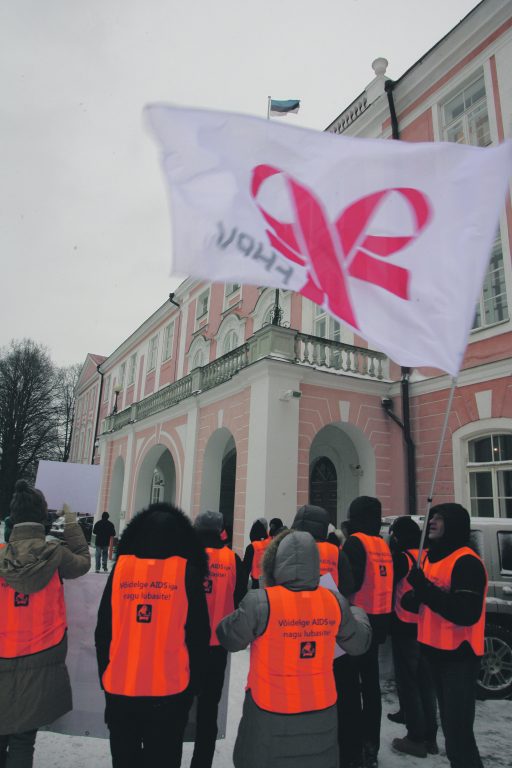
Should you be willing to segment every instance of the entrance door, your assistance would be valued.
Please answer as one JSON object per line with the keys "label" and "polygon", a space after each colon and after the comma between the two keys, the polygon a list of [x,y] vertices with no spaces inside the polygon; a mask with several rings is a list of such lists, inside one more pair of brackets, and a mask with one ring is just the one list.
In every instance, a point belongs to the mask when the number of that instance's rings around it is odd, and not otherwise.
{"label": "entrance door", "polygon": [[237,456],[235,448],[224,458],[222,465],[219,510],[223,514],[225,529],[231,542],[232,538],[236,472],[236,462]]}
{"label": "entrance door", "polygon": [[326,457],[321,457],[315,461],[311,471],[310,482],[310,504],[322,507],[328,511],[331,523],[337,527],[337,497],[338,493],[337,474],[336,469],[332,461]]}

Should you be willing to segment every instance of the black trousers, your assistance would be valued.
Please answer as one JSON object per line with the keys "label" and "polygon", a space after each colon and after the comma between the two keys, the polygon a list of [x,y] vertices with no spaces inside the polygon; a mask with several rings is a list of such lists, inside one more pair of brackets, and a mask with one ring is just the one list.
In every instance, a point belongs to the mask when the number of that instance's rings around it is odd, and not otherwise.
{"label": "black trousers", "polygon": [[439,661],[431,657],[427,658],[434,682],[439,707],[441,723],[445,739],[446,752],[451,768],[483,768],[473,731],[475,712],[476,684],[480,665],[480,658],[472,656],[466,659],[455,661]]}
{"label": "black trousers", "polygon": [[110,745],[113,768],[154,768],[159,765],[168,768],[180,768],[181,764],[184,733],[193,696],[189,692],[170,697],[135,698],[112,696],[107,695],[106,720],[110,734]]}
{"label": "black trousers", "polygon": [[359,674],[355,658],[345,654],[335,660],[333,666],[337,695],[338,740],[339,760],[339,768],[346,768],[352,763],[359,765],[362,761],[363,738],[362,731],[362,717]]}
{"label": "black trousers", "polygon": [[31,768],[33,764],[33,756],[37,730],[36,730],[16,734],[0,736],[0,768]]}
{"label": "black trousers", "polygon": [[227,658],[227,651],[220,646],[210,646],[208,653],[208,657],[201,685],[201,691],[197,698],[196,735],[193,755],[190,768],[211,768],[215,750],[215,746],[218,730],[217,724],[218,706],[221,698],[224,681]]}
{"label": "black trousers", "polygon": [[392,636],[392,648],[397,688],[399,692],[400,703],[404,713],[408,737],[412,740],[418,742],[435,740],[437,731],[436,696],[429,666],[415,637],[395,632]]}

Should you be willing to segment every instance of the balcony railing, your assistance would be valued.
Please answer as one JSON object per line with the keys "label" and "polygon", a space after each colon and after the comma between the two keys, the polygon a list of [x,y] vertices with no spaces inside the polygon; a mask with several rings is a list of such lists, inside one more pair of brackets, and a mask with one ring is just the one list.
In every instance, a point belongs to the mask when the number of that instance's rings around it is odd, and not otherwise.
{"label": "balcony railing", "polygon": [[198,394],[224,383],[250,364],[260,359],[269,358],[283,360],[293,364],[301,364],[349,375],[356,375],[379,380],[384,378],[384,366],[387,360],[384,354],[363,348],[309,335],[279,326],[267,325],[251,337],[247,342],[205,366],[194,369],[190,374],[152,394],[118,413],[108,416],[103,422],[102,433],[119,430],[129,424],[143,419],[173,406],[194,394]]}

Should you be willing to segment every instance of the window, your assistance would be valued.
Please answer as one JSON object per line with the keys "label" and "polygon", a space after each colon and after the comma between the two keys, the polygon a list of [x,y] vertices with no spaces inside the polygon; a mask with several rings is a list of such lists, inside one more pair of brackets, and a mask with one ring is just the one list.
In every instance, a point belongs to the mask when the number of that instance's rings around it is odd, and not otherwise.
{"label": "window", "polygon": [[481,294],[476,309],[473,330],[489,326],[508,319],[509,317],[501,240],[499,237],[494,245],[487,273],[483,285]]}
{"label": "window", "polygon": [[127,386],[133,385],[135,380],[136,368],[137,354],[135,353],[131,355],[129,360],[128,371],[128,375]]}
{"label": "window", "polygon": [[170,322],[164,329],[163,339],[162,360],[164,361],[168,359],[172,356],[173,345],[174,335],[174,322]]}
{"label": "window", "polygon": [[341,327],[339,322],[326,313],[324,309],[318,305],[315,305],[315,309],[313,335],[339,342],[341,341]]}
{"label": "window", "polygon": [[484,80],[481,74],[477,79],[463,88],[445,103],[443,109],[443,131],[445,140],[452,142],[484,147],[491,144],[491,139]]}
{"label": "window", "polygon": [[240,289],[240,284],[236,283],[227,283],[225,287],[225,296],[227,297],[234,293]]}
{"label": "window", "polygon": [[147,370],[149,371],[154,370],[156,366],[158,346],[158,335],[153,336],[149,341],[148,356],[148,363]]}
{"label": "window", "polygon": [[512,532],[498,532],[498,544],[500,559],[500,565],[501,573],[507,575],[512,575]]}
{"label": "window", "polygon": [[121,391],[124,387],[125,383],[126,367],[126,363],[123,363],[120,367],[118,382],[119,387],[120,385]]}
{"label": "window", "polygon": [[490,434],[473,440],[468,443],[468,468],[471,514],[475,516],[490,517],[505,517],[512,518],[512,434]]}
{"label": "window", "polygon": [[198,349],[200,350],[197,350],[193,357],[192,362],[191,370],[198,367],[202,366],[204,363],[204,354],[202,349]]}
{"label": "window", "polygon": [[208,312],[209,298],[209,289],[200,294],[197,300],[196,311],[196,320],[202,320],[206,316]]}
{"label": "window", "polygon": [[111,377],[112,376],[108,375],[105,380],[104,393],[104,401],[108,401],[109,399],[110,391]]}
{"label": "window", "polygon": [[238,335],[236,331],[232,330],[227,333],[224,339],[222,347],[222,354],[226,354],[236,348],[239,344]]}

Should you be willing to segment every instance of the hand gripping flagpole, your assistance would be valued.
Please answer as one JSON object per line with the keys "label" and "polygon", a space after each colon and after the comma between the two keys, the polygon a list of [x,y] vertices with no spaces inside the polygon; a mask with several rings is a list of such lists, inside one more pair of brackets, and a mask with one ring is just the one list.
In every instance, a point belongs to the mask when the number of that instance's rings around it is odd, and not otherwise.
{"label": "hand gripping flagpole", "polygon": [[415,566],[420,569],[421,558],[425,543],[426,536],[428,529],[430,511],[432,504],[433,496],[440,460],[441,453],[443,446],[447,430],[449,417],[457,382],[457,377],[452,377],[452,382],[447,404],[444,422],[439,443],[432,479],[430,491],[427,501],[427,507],[421,535],[417,561]]}

